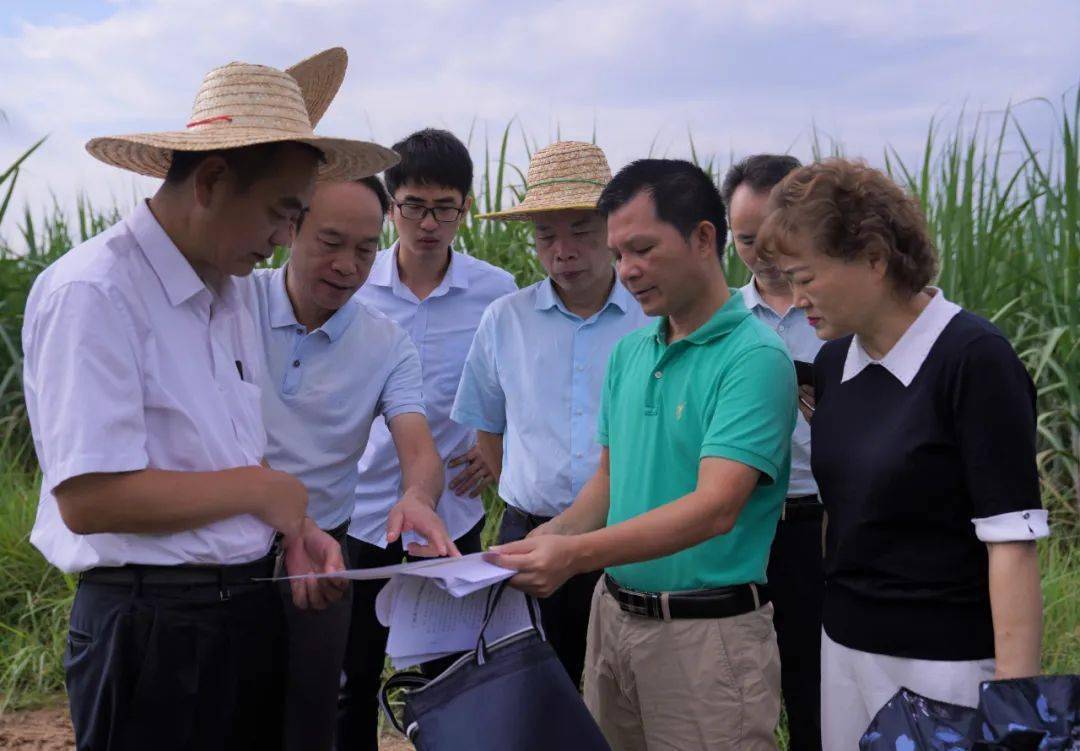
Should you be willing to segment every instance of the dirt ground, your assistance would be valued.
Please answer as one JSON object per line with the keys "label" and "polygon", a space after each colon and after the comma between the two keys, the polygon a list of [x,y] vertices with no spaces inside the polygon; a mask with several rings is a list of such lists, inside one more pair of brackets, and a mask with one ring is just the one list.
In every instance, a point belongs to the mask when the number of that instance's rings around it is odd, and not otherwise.
{"label": "dirt ground", "polygon": [[[51,707],[40,709],[5,713],[0,716],[0,750],[16,749],[23,751],[72,751],[74,747],[73,736],[66,707]],[[381,751],[408,751],[414,747],[398,736],[385,735],[380,744]]]}

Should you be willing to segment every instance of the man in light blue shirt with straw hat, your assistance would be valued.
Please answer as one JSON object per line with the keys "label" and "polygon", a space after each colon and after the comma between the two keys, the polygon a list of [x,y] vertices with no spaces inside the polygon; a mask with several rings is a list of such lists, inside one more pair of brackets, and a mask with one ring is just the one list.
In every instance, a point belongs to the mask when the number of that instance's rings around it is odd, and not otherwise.
{"label": "man in light blue shirt with straw hat", "polygon": [[[616,341],[649,321],[637,303],[616,277],[606,240],[606,223],[594,207],[611,174],[603,151],[592,143],[558,142],[536,152],[529,166],[526,196],[516,208],[480,218],[533,222],[536,252],[549,277],[491,304],[481,321],[466,362],[450,418],[478,430],[478,444],[490,466],[498,468],[499,494],[507,504],[499,534],[500,543],[518,540],[566,508],[596,469],[601,451],[594,437],[606,362]],[[599,571],[576,575],[540,605],[548,637],[575,684],[580,684],[591,595]]]}

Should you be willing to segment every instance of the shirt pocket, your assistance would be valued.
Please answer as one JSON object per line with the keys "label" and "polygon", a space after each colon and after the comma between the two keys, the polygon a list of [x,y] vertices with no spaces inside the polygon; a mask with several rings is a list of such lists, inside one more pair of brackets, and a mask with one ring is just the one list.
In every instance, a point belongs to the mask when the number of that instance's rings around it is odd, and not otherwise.
{"label": "shirt pocket", "polygon": [[245,381],[237,380],[233,388],[234,399],[227,405],[236,435],[244,454],[255,463],[260,462],[265,454],[266,444],[266,437],[262,415],[261,390],[259,386]]}

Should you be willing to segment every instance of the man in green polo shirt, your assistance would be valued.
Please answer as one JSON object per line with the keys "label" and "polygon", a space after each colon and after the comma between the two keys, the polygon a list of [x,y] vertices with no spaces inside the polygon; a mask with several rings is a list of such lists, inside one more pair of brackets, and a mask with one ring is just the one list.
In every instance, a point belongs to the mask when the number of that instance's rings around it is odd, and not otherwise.
{"label": "man in green polo shirt", "polygon": [[597,436],[603,448],[600,467],[568,509],[521,541],[493,548],[492,561],[520,571],[510,582],[524,590],[544,597],[575,573],[602,568],[607,572],[595,590],[587,641],[585,699],[612,746],[619,749],[773,749],[780,702],[779,660],[765,578],[767,558],[787,488],[791,434],[795,423],[796,386],[794,371],[781,339],[747,310],[738,291],[729,290],[721,264],[726,226],[723,202],[712,180],[692,163],[674,160],[639,160],[622,169],[606,187],[597,208],[608,218],[608,245],[615,249],[619,278],[657,323],[622,338],[609,359]]}

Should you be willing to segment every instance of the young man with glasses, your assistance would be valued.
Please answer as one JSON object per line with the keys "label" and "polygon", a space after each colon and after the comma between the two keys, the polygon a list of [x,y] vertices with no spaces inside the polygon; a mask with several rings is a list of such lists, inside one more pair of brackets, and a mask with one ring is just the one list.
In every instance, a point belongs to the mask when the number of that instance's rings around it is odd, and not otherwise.
{"label": "young man with glasses", "polygon": [[[484,311],[492,301],[517,289],[511,274],[453,249],[451,244],[471,204],[472,162],[465,145],[448,131],[424,129],[394,145],[402,161],[384,175],[392,200],[391,216],[399,238],[392,247],[378,254],[367,281],[357,294],[360,301],[390,317],[409,334],[420,356],[426,412],[438,451],[445,465],[447,483],[436,507],[460,553],[478,552],[484,520],[480,491],[494,476],[477,449],[475,431],[452,422],[449,416],[469,347]],[[387,632],[376,619],[374,603],[382,582],[356,582],[353,588],[353,611],[344,669],[346,679],[341,698],[337,739],[338,749],[377,749],[377,705],[375,698],[383,666]],[[398,498],[401,472],[393,439],[382,420],[375,422],[359,466],[359,478],[348,542],[349,560],[354,567],[375,567],[400,562],[413,536],[407,534],[389,544],[386,538],[386,515]]]}

